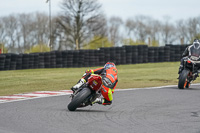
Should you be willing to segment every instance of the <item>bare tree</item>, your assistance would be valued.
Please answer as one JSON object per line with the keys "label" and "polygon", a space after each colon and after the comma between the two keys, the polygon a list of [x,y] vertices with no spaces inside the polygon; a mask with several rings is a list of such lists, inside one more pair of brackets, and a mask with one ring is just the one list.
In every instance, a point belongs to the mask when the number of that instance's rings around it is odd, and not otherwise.
{"label": "bare tree", "polygon": [[24,52],[26,50],[31,48],[31,47],[34,43],[34,38],[33,34],[35,29],[34,30],[33,24],[34,18],[34,14],[19,14],[18,18],[20,31],[21,31],[20,38],[21,38],[20,43],[22,45],[18,46],[20,47],[19,52]]}
{"label": "bare tree", "polygon": [[177,34],[179,39],[183,39],[183,43],[185,43],[189,42],[190,38],[187,30],[186,24],[184,20],[180,20],[176,22],[176,28],[178,33]]}
{"label": "bare tree", "polygon": [[4,26],[6,34],[6,43],[7,41],[6,46],[7,46],[9,51],[12,52],[16,52],[16,50],[15,50],[17,47],[17,43],[16,39],[17,40],[19,36],[18,32],[19,33],[18,23],[16,17],[16,15],[11,15],[7,17],[3,17],[2,20],[3,24],[4,22]]}
{"label": "bare tree", "polygon": [[[134,38],[134,35],[136,27],[136,22],[134,20],[130,19],[129,18],[126,22],[125,26],[125,30],[126,30],[129,37],[130,38]],[[136,39],[136,38],[135,37],[135,39]]]}
{"label": "bare tree", "polygon": [[126,23],[126,28],[128,31],[128,35],[131,36],[133,37],[131,38],[136,38],[134,39],[140,41],[145,42],[147,39],[149,33],[150,35],[150,29],[149,24],[150,18],[146,16],[136,16],[136,17],[132,19],[128,19]]}
{"label": "bare tree", "polygon": [[3,26],[5,26],[2,20],[4,18],[0,18],[0,44],[5,44],[6,42],[6,30],[5,32],[6,27]]}
{"label": "bare tree", "polygon": [[170,18],[169,17],[165,17],[165,19],[163,23],[162,22],[161,27],[160,31],[161,29],[161,34],[162,40],[165,44],[169,43],[173,43],[176,39],[177,41],[177,34],[175,26],[169,22]]}
{"label": "bare tree", "polygon": [[58,22],[64,31],[64,33],[66,36],[65,38],[67,42],[74,46],[76,46],[76,49],[80,49],[80,48],[87,39],[92,37],[99,32],[102,34],[103,31],[101,29],[106,25],[104,22],[104,17],[101,13],[101,5],[96,1],[98,0],[63,0],[61,4],[61,7],[64,13],[60,17],[58,21]]}
{"label": "bare tree", "polygon": [[42,13],[36,13],[35,16],[35,20],[33,25],[31,26],[34,28],[35,32],[35,36],[37,40],[36,39],[36,44],[47,44],[48,42],[50,32],[49,29],[48,16],[46,14]]}
{"label": "bare tree", "polygon": [[160,32],[161,26],[161,22],[157,20],[151,19],[150,19],[148,23],[147,30],[147,32],[149,36],[152,41],[158,41],[159,43],[160,37]]}
{"label": "bare tree", "polygon": [[187,27],[188,25],[188,31],[190,35],[190,36],[192,39],[195,35],[196,37],[199,32],[199,27],[198,29],[199,24],[199,20],[198,22],[197,18],[191,18],[189,19],[187,25],[188,23]]}
{"label": "bare tree", "polygon": [[109,26],[108,24],[109,30],[109,36],[112,43],[116,45],[121,39],[122,35],[120,33],[120,27],[122,26],[123,22],[121,18],[117,17],[111,17],[109,21]]}

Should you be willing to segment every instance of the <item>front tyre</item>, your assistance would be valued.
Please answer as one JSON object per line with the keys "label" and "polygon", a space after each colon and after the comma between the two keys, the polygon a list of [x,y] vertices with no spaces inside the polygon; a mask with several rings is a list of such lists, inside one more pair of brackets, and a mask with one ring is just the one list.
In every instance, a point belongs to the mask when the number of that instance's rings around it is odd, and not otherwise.
{"label": "front tyre", "polygon": [[179,79],[178,88],[180,89],[184,89],[186,86],[188,82],[187,81],[188,73],[189,75],[189,70],[184,69],[180,74]]}
{"label": "front tyre", "polygon": [[77,108],[78,108],[85,99],[91,94],[91,90],[90,89],[86,87],[87,88],[84,88],[75,96],[74,97],[70,103],[68,105],[68,110],[71,111],[75,111],[76,109]]}

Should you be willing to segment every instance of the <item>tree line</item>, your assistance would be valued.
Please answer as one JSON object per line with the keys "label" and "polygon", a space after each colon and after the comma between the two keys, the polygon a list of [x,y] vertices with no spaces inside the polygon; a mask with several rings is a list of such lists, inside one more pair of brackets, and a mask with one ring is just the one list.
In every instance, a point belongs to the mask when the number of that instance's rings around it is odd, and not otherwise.
{"label": "tree line", "polygon": [[102,9],[102,5],[96,0],[63,0],[60,6],[62,12],[51,17],[51,27],[48,14],[38,12],[34,13],[12,14],[8,16],[0,17],[0,48],[3,48],[8,51],[18,53],[31,52],[34,47],[39,49],[34,52],[41,52],[47,50],[85,49],[95,49],[101,47],[107,47],[127,45],[146,44],[153,46],[160,46],[166,44],[190,44],[194,38],[200,37],[200,16],[183,20],[179,20],[173,23],[168,16],[161,20],[157,20],[148,16],[137,16],[123,20],[117,16],[107,18]]}

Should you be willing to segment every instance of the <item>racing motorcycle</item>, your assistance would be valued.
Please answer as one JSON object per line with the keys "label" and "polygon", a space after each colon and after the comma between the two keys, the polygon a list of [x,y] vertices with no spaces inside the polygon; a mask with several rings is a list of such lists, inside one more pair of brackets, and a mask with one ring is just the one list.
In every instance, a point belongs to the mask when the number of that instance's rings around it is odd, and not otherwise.
{"label": "racing motorcycle", "polygon": [[198,75],[199,73],[198,69],[200,65],[200,57],[198,56],[199,57],[195,56],[192,56],[188,57],[188,58],[184,60],[184,67],[183,71],[179,74],[179,77],[178,88],[181,89],[189,88],[191,83],[195,80],[197,80],[195,79],[200,76]]}
{"label": "racing motorcycle", "polygon": [[102,81],[102,77],[99,75],[93,74],[92,73],[90,77],[89,77],[87,82],[82,86],[73,92],[73,94],[69,97],[71,97],[71,101],[68,105],[68,110],[70,111],[74,111],[78,108],[83,107],[85,107],[89,105],[92,105],[92,101],[93,103],[96,99],[97,98],[101,96]]}

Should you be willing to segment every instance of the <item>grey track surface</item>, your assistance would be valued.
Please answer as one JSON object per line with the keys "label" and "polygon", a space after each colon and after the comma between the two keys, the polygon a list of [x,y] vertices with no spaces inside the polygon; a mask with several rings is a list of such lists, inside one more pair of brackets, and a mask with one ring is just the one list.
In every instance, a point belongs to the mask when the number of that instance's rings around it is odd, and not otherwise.
{"label": "grey track surface", "polygon": [[43,98],[14,102],[0,104],[0,133],[124,133],[195,133],[200,133],[200,90],[199,86],[191,86],[191,89],[180,90],[175,87],[144,90],[146,89],[136,90],[122,91],[114,93],[114,103],[110,106],[105,106],[95,105],[79,109],[74,112],[69,112],[67,109],[67,105],[70,100],[69,95],[65,96],[62,96]]}

